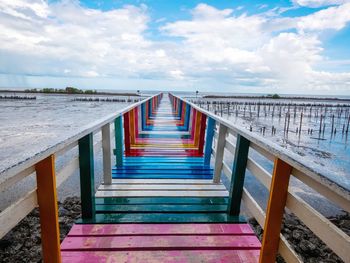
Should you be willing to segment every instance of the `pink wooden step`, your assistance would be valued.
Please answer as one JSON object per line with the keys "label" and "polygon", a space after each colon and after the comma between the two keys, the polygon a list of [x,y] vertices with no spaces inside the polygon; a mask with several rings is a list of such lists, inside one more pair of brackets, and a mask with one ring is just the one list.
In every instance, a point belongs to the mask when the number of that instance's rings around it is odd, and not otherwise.
{"label": "pink wooden step", "polygon": [[254,235],[254,232],[248,224],[94,224],[83,224],[79,225],[74,225],[67,236],[102,236],[137,235],[198,235],[202,234],[207,235],[218,235],[222,234],[229,235]]}
{"label": "pink wooden step", "polygon": [[63,262],[137,262],[153,263],[154,262],[183,263],[208,262],[219,262],[254,263],[258,262],[261,244],[248,224],[99,224],[93,225],[74,225],[70,232],[61,245],[62,257]]}
{"label": "pink wooden step", "polygon": [[250,249],[260,249],[260,241],[254,236],[240,236],[230,235],[208,236],[194,236],[196,235],[188,236],[189,235],[184,236],[172,235],[166,236],[160,235],[162,236],[106,236],[92,237],[88,236],[80,237],[67,237],[61,245],[61,250],[139,250],[162,250],[201,249]]}
{"label": "pink wooden step", "polygon": [[85,252],[65,251],[62,252],[62,263],[94,263],[98,262],[119,263],[174,263],[186,263],[184,262],[193,263],[197,262],[216,263],[257,263],[259,258],[259,250],[198,250],[194,251],[188,250],[182,250],[178,251],[174,250],[175,251],[135,251],[131,252],[119,251],[89,251]]}

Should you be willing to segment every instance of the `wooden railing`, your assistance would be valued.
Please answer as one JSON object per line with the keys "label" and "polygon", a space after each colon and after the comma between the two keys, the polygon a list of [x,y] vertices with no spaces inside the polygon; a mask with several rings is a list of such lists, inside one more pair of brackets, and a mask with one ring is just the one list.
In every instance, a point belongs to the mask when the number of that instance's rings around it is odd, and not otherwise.
{"label": "wooden railing", "polygon": [[[80,172],[82,212],[82,217],[92,217],[94,212],[93,198],[94,188],[94,150],[100,150],[102,145],[103,155],[103,179],[105,183],[111,183],[112,152],[111,151],[111,132],[115,133],[115,146],[116,164],[121,163],[123,154],[122,127],[122,116],[126,115],[131,111],[150,101],[151,107],[161,94],[158,94],[131,105],[121,110],[91,124],[83,129],[75,135],[16,165],[0,173],[0,192],[5,191],[29,176],[36,174],[36,188],[24,194],[24,196],[7,207],[0,214],[0,239],[15,226],[36,207],[39,206],[43,255],[44,262],[60,262],[60,240],[58,220],[57,194],[56,189],[70,176],[78,169]],[[79,149],[79,154],[73,157],[69,156],[70,161],[64,165],[60,170],[56,170],[55,158],[63,156],[76,147]],[[94,135],[97,135],[101,133],[102,141],[93,142]],[[114,130],[111,130],[111,123],[114,123]]]}
{"label": "wooden railing", "polygon": [[[186,100],[171,94],[174,103],[184,103],[207,116],[209,125],[216,127],[213,135],[214,139],[213,147],[207,152],[205,158],[214,157],[214,182],[219,182],[222,174],[228,177],[231,183],[228,213],[235,215],[240,214],[241,199],[246,208],[255,218],[264,230],[260,258],[260,262],[275,262],[277,252],[288,262],[303,262],[286,239],[281,233],[282,218],[286,208],[293,213],[317,236],[345,262],[350,262],[350,237],[319,212],[298,196],[289,186],[290,177],[296,178],[345,211],[350,212],[350,192],[343,187],[324,176],[325,171],[308,164],[299,156],[262,137],[237,126],[222,118],[209,112]],[[247,169],[269,190],[269,197],[266,212],[262,209],[252,195],[243,185]],[[273,170],[272,174],[262,167],[256,159],[257,154],[263,156],[267,162],[273,162]],[[233,156],[233,164],[231,167],[225,160],[227,154]],[[207,128],[207,139],[211,140],[208,135],[211,131]],[[212,142],[205,142],[211,146]]]}

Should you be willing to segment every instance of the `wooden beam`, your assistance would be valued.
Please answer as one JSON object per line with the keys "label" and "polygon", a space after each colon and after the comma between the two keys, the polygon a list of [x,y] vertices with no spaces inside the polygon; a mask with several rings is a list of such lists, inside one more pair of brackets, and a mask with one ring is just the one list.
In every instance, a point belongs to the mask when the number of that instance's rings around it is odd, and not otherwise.
{"label": "wooden beam", "polygon": [[129,155],[131,147],[130,149],[130,146],[131,141],[130,134],[130,127],[129,122],[130,124],[130,119],[129,112],[128,112],[123,115],[124,119],[124,138],[125,154],[126,156]]}
{"label": "wooden beam", "polygon": [[206,115],[201,113],[200,128],[199,139],[198,154],[202,155],[203,153],[204,145],[204,141],[206,126],[206,122],[207,118]]}
{"label": "wooden beam", "polygon": [[94,169],[93,146],[93,137],[92,132],[79,140],[79,156],[80,178],[81,198],[82,218],[93,218],[95,214],[95,209],[94,186]]}
{"label": "wooden beam", "polygon": [[112,167],[111,160],[111,148],[110,129],[110,123],[106,124],[102,127],[102,139],[103,159],[103,172],[104,184],[111,184],[112,182],[112,174],[111,165]]}
{"label": "wooden beam", "polygon": [[116,157],[116,166],[119,167],[123,165],[123,140],[122,123],[122,119],[123,118],[119,117],[114,120],[115,132],[115,148],[114,153]]}
{"label": "wooden beam", "polygon": [[208,120],[207,126],[207,130],[205,142],[204,159],[204,163],[205,165],[209,165],[210,164],[212,149],[213,140],[215,124],[215,120],[209,117]]}
{"label": "wooden beam", "polygon": [[44,262],[52,262],[54,263],[61,262],[60,245],[60,238],[58,218],[58,211],[56,187],[55,168],[55,162],[54,155],[51,155],[35,165],[36,170],[37,188],[37,198],[39,206],[40,215],[41,233],[42,248],[43,258]]}
{"label": "wooden beam", "polygon": [[231,182],[230,193],[228,208],[228,213],[232,215],[239,215],[242,195],[246,168],[247,164],[248,156],[250,141],[238,134],[237,136],[236,147],[233,165],[232,172]]}
{"label": "wooden beam", "polygon": [[274,164],[274,169],[270,188],[270,192],[266,215],[264,231],[262,243],[262,247],[259,260],[260,263],[271,262],[275,262],[279,246],[281,225],[288,192],[288,188],[290,176],[292,169],[290,165],[280,159],[276,158]]}
{"label": "wooden beam", "polygon": [[217,142],[215,160],[214,173],[213,182],[215,183],[219,183],[220,181],[222,166],[223,159],[224,155],[224,151],[226,136],[227,128],[225,125],[219,124],[219,134]]}

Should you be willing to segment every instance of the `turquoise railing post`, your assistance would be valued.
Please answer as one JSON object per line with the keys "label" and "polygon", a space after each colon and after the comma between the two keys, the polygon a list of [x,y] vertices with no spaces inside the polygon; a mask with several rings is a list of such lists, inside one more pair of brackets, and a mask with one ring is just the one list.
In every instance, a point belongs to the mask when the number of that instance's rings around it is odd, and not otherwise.
{"label": "turquoise railing post", "polygon": [[93,135],[94,134],[90,133],[79,140],[78,144],[79,146],[79,157],[80,177],[81,199],[82,218],[84,219],[93,218],[95,214],[95,210],[94,187],[94,168],[93,145]]}
{"label": "turquoise railing post", "polygon": [[208,117],[207,130],[205,142],[204,159],[204,164],[206,165],[210,165],[211,156],[212,152],[212,147],[214,134],[215,122],[214,118]]}
{"label": "turquoise railing post", "polygon": [[185,130],[188,131],[190,127],[190,121],[191,111],[192,107],[186,103],[186,109],[185,122],[184,120],[185,126]]}
{"label": "turquoise railing post", "polygon": [[239,215],[240,211],[241,200],[243,189],[245,174],[247,164],[248,156],[250,141],[238,134],[237,136],[236,147],[233,165],[231,183],[229,200],[228,207],[228,213],[232,215]]}
{"label": "turquoise railing post", "polygon": [[119,167],[123,165],[123,138],[122,121],[122,117],[120,116],[116,118],[114,122],[115,130],[115,146],[114,153],[116,157],[116,166]]}

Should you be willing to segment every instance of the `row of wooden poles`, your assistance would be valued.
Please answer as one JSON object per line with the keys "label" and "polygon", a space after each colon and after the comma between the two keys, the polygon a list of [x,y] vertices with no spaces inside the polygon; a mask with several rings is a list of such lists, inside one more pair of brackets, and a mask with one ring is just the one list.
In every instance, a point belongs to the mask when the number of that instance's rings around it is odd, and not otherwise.
{"label": "row of wooden poles", "polygon": [[36,96],[22,96],[14,95],[8,96],[6,95],[2,96],[4,95],[0,95],[0,99],[7,100],[36,100]]}
{"label": "row of wooden poles", "polygon": [[192,102],[209,111],[215,112],[215,114],[219,113],[222,117],[223,114],[242,114],[249,113],[249,115],[258,117],[262,116],[281,117],[286,113],[293,114],[295,119],[298,112],[302,112],[304,116],[311,117],[318,117],[319,115],[328,116],[333,116],[333,115],[337,118],[348,118],[350,115],[350,104],[338,104],[302,103],[284,103],[278,102],[274,103],[262,102],[233,102],[213,101],[209,101],[197,100]]}
{"label": "row of wooden poles", "polygon": [[133,99],[129,98],[117,98],[113,97],[111,98],[93,97],[77,97],[79,98],[74,98],[73,101],[86,102],[107,102],[130,103],[134,103],[139,101],[142,99],[136,98]]}
{"label": "row of wooden poles", "polygon": [[[283,129],[284,134],[288,134],[290,131],[290,123],[291,117],[294,118],[294,121],[298,118],[299,123],[295,129],[295,133],[300,135],[302,131],[303,119],[308,117],[309,121],[313,117],[316,123],[319,123],[319,128],[315,130],[320,135],[324,135],[327,126],[330,128],[330,134],[334,137],[337,133],[345,134],[349,134],[350,122],[350,104],[307,104],[303,103],[299,104],[293,103],[278,103],[256,102],[233,102],[235,103],[227,102],[204,101],[195,101],[200,107],[213,112],[216,114],[220,113],[221,116],[235,114],[237,118],[239,116],[245,117],[248,116],[252,118],[266,117],[269,116],[273,118],[276,117],[285,119]],[[271,131],[272,136],[276,134],[276,127],[272,126]],[[258,130],[262,133],[265,134],[267,127],[262,127]],[[314,129],[310,127],[307,131],[308,134],[313,134]],[[254,128],[250,125],[250,131]]]}

